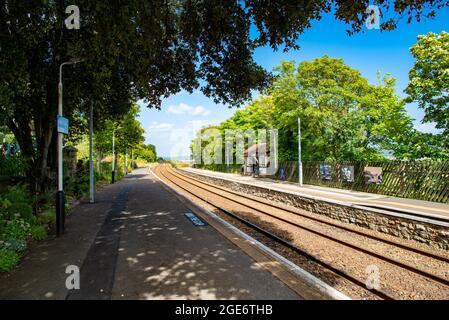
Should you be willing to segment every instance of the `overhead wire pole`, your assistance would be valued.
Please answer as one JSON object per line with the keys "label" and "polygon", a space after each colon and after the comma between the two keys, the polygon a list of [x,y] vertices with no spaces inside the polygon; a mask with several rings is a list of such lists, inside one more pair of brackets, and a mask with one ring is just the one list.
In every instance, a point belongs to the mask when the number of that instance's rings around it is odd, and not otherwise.
{"label": "overhead wire pole", "polygon": [[90,179],[89,183],[90,187],[90,203],[94,203],[95,202],[94,195],[95,197],[94,175],[93,154],[93,102],[92,100],[90,108],[89,139],[89,173]]}
{"label": "overhead wire pole", "polygon": [[300,119],[298,116],[298,170],[299,186],[303,186],[303,175],[302,158],[301,151],[302,153],[301,144],[301,132]]}

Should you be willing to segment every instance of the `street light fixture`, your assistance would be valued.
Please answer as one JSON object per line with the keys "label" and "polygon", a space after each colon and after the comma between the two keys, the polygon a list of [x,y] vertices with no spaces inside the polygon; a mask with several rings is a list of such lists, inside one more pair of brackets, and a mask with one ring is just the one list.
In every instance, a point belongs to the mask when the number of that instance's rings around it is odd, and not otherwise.
{"label": "street light fixture", "polygon": [[123,129],[120,127],[113,129],[112,144],[112,166],[111,179],[111,183],[114,184],[115,182],[115,132],[118,130]]}
{"label": "street light fixture", "polygon": [[[57,139],[58,161],[58,190],[56,194],[56,231],[57,237],[64,233],[65,219],[63,181],[63,133],[58,127],[58,135]],[[58,99],[58,126],[59,128],[59,123],[60,119],[63,119],[63,95],[62,72],[63,66],[68,65],[75,64],[83,61],[78,59],[62,63],[59,69]]]}

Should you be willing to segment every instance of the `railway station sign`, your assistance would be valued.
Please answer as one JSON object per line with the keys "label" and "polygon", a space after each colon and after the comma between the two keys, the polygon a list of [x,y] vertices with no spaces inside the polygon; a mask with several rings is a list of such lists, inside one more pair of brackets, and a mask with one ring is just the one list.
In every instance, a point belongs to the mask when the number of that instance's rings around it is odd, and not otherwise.
{"label": "railway station sign", "polygon": [[58,115],[57,118],[57,127],[58,133],[67,134],[68,134],[68,132],[69,122],[67,118]]}

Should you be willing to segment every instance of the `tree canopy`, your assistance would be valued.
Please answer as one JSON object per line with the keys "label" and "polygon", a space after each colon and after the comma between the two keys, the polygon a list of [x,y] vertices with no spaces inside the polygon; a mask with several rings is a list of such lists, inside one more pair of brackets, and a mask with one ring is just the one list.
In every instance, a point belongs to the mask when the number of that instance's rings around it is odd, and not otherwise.
{"label": "tree canopy", "polygon": [[[368,15],[366,8],[371,1],[327,1],[251,0],[235,1],[175,0],[130,0],[125,3],[117,0],[107,1],[80,0],[76,3],[81,13],[80,29],[67,29],[64,24],[66,3],[62,1],[15,1],[3,0],[0,7],[0,121],[8,125],[20,145],[29,167],[28,177],[39,181],[44,186],[48,185],[49,173],[55,169],[55,121],[57,110],[57,87],[60,64],[73,59],[83,59],[75,66],[66,66],[63,73],[64,91],[64,114],[74,121],[83,117],[91,104],[95,106],[95,124],[97,128],[105,124],[106,120],[126,114],[136,99],[145,99],[149,106],[158,107],[162,99],[183,89],[190,92],[199,88],[205,95],[228,104],[237,105],[249,99],[252,91],[266,87],[272,76],[253,61],[252,54],[256,47],[266,45],[276,49],[285,44],[285,49],[296,48],[299,35],[311,26],[311,21],[333,11],[336,18],[348,24],[350,33],[360,31]],[[448,5],[449,1],[435,0],[397,0],[393,1],[374,0],[385,16],[397,14],[397,20],[404,16],[411,20],[420,20],[422,16],[433,16],[436,9]],[[386,18],[381,28],[387,31],[396,27],[396,20]],[[251,32],[254,26],[257,32]]]}
{"label": "tree canopy", "polygon": [[[356,70],[347,65],[340,59],[324,56],[311,61],[306,61],[299,63],[283,61],[277,69],[278,76],[265,93],[242,110],[238,110],[232,117],[221,123],[218,128],[223,135],[226,129],[254,129],[275,128],[279,130],[279,160],[297,160],[297,119],[301,118],[301,142],[303,151],[302,156],[304,161],[359,161],[382,160],[389,154],[401,159],[418,159],[424,157],[442,158],[448,156],[440,140],[435,136],[418,132],[413,128],[412,120],[405,110],[405,101],[395,94],[395,79],[388,75],[378,75],[378,83],[373,85]],[[201,134],[207,129],[202,129]]]}
{"label": "tree canopy", "polygon": [[424,122],[435,122],[437,128],[442,129],[446,135],[449,135],[449,32],[441,32],[440,34],[430,33],[418,37],[418,42],[411,48],[411,52],[416,61],[409,73],[410,81],[406,89],[406,93],[408,93],[410,102],[415,101],[425,111]]}

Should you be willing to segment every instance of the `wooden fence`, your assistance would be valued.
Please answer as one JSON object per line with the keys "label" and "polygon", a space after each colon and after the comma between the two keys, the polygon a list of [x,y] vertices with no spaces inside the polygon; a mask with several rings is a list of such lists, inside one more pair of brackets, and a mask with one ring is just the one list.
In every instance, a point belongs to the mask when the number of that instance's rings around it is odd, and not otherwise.
{"label": "wooden fence", "polygon": [[[449,162],[425,161],[387,161],[383,162],[347,162],[341,163],[303,162],[303,182],[307,184],[324,186],[400,197],[439,202],[449,203]],[[286,181],[298,182],[298,162],[286,162],[280,164],[284,169]],[[279,169],[276,178],[279,178]]]}
{"label": "wooden fence", "polygon": [[[394,161],[372,162],[343,162],[337,163],[315,162],[303,162],[303,180],[304,184],[324,186],[386,195],[445,203],[449,203],[449,161],[429,161]],[[285,181],[298,182],[298,162],[281,162],[278,167],[283,169]],[[238,173],[241,166],[235,165],[228,166],[224,165],[197,165],[197,167],[217,171]],[[280,179],[280,169],[273,178]]]}

